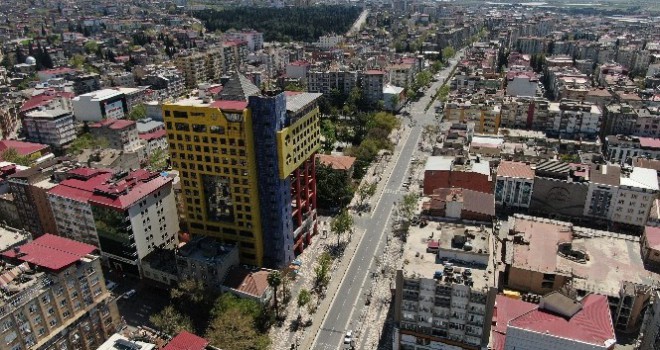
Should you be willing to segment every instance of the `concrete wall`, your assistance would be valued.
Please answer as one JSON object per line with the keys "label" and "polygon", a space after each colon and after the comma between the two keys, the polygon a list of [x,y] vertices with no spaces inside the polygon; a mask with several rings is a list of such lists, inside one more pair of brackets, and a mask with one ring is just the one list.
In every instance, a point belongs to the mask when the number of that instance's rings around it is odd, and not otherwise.
{"label": "concrete wall", "polygon": [[554,215],[576,217],[582,217],[587,194],[588,186],[586,183],[570,183],[563,181],[549,178],[535,177],[530,206],[529,210],[532,212],[541,213],[545,216],[550,215]]}
{"label": "concrete wall", "polygon": [[508,278],[506,282],[506,286],[511,289],[526,292],[530,292],[538,294],[545,294],[552,291],[557,290],[563,286],[567,281],[566,277],[559,275],[555,275],[555,279],[552,287],[547,288],[542,286],[543,278],[543,273],[520,269],[515,267],[511,267],[508,274]]}

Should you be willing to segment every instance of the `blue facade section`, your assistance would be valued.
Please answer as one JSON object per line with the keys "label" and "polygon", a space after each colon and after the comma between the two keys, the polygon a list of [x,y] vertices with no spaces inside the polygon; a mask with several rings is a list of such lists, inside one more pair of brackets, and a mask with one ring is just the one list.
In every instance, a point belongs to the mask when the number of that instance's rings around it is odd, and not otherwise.
{"label": "blue facade section", "polygon": [[286,97],[283,92],[275,96],[249,96],[249,108],[251,109],[254,140],[254,145],[257,168],[259,201],[264,245],[264,262],[265,266],[284,267],[294,259],[291,196],[291,181],[289,177],[283,180],[279,178],[279,168],[276,132],[283,128],[286,118]]}

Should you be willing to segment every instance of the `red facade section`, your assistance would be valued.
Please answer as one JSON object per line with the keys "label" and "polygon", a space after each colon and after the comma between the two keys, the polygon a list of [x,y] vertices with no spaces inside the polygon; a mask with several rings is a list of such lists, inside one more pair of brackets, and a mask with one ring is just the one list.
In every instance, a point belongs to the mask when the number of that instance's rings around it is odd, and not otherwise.
{"label": "red facade section", "polygon": [[316,201],[316,193],[315,156],[313,155],[304,162],[291,174],[292,192],[292,216],[294,228],[294,250],[296,255],[300,254],[311,242],[312,236],[317,234],[318,230],[317,224]]}

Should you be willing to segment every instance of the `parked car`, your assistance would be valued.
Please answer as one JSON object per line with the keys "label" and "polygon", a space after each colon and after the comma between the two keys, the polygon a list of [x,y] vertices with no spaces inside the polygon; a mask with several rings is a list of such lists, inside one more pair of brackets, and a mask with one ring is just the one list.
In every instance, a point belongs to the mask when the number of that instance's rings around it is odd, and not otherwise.
{"label": "parked car", "polygon": [[135,295],[136,293],[137,292],[133,289],[132,289],[128,291],[121,297],[124,299],[129,299]]}
{"label": "parked car", "polygon": [[344,345],[347,349],[351,348],[353,344],[352,331],[353,330],[348,330],[345,335],[344,340]]}

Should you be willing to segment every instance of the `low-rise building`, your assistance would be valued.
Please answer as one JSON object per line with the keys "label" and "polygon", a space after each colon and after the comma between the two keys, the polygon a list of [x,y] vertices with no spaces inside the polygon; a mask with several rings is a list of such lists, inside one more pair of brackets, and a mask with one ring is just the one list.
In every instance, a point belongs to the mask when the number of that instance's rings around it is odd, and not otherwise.
{"label": "low-rise building", "polygon": [[424,170],[424,195],[431,195],[437,188],[461,188],[469,190],[487,193],[493,193],[494,184],[489,162],[483,161],[478,158],[473,159],[461,157],[432,156],[428,158]]}
{"label": "low-rise building", "polygon": [[89,130],[93,138],[104,139],[109,143],[107,147],[128,152],[135,152],[141,147],[137,129],[136,122],[131,120],[104,119],[105,120],[95,123],[89,125]]}
{"label": "low-rise building", "polygon": [[273,296],[273,290],[269,285],[267,279],[272,270],[254,268],[252,269],[237,266],[229,270],[223,282],[222,290],[233,294],[241,298],[251,299],[256,301],[262,305],[269,305]]}
{"label": "low-rise building", "polygon": [[178,249],[176,253],[176,263],[179,280],[183,280],[190,279],[200,281],[206,286],[216,289],[221,289],[223,283],[230,269],[239,264],[239,259],[238,248],[233,245],[223,244],[211,237],[200,236],[195,238]]}
{"label": "low-rise building", "polygon": [[439,188],[434,190],[429,199],[423,202],[423,215],[443,217],[454,219],[471,220],[485,222],[491,222],[495,215],[495,204],[493,194],[458,188]]}
{"label": "low-rise building", "polygon": [[656,138],[630,136],[624,135],[610,135],[605,138],[605,157],[609,162],[622,164],[629,163],[635,157],[639,156],[649,159],[660,159],[660,139]]}
{"label": "low-rise building", "polygon": [[520,162],[501,161],[497,170],[497,178],[495,186],[495,201],[496,205],[508,208],[529,208],[531,201],[531,197],[534,185],[534,171],[529,164]]}
{"label": "low-rise building", "polygon": [[532,310],[510,320],[506,328],[506,334],[504,350],[547,350],[564,349],[587,350],[613,350],[616,345],[616,338],[608,303],[607,297],[596,294],[590,294],[579,301],[557,292],[552,292],[542,297],[538,306]]}

